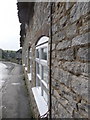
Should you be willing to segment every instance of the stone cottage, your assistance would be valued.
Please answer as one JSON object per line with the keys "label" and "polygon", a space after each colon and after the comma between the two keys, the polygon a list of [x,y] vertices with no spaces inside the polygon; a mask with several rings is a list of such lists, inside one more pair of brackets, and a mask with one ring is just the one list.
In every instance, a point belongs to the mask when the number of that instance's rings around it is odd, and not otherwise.
{"label": "stone cottage", "polygon": [[89,68],[90,58],[88,54],[90,47],[90,42],[89,37],[90,33],[90,29],[89,25],[90,21],[90,11],[89,2],[50,2],[18,2],[17,4],[19,20],[21,24],[20,27],[21,28],[20,33],[21,37],[20,38],[20,45],[22,48],[22,62],[24,70],[27,85],[29,93],[31,106],[34,118],[40,118],[38,117],[44,118],[48,116],[50,118],[89,118],[89,106],[90,102],[89,97]]}

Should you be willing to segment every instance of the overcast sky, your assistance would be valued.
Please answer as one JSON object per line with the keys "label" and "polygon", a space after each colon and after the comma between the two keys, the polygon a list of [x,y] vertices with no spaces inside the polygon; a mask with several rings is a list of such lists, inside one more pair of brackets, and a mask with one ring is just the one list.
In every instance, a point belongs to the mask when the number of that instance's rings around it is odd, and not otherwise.
{"label": "overcast sky", "polygon": [[19,42],[20,35],[19,37],[20,28],[20,24],[18,20],[17,11],[17,5],[16,7],[17,0],[1,0],[0,3],[0,48],[6,50],[17,50],[21,47],[19,47],[20,45],[20,40]]}

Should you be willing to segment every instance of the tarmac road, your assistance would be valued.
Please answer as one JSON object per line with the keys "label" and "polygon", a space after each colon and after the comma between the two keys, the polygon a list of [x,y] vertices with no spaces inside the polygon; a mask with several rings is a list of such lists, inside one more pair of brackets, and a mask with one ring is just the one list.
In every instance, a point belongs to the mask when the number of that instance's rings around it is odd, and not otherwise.
{"label": "tarmac road", "polygon": [[7,67],[6,69],[7,71],[5,75],[3,77],[2,93],[2,118],[31,118],[31,114],[29,102],[28,97],[27,90],[25,85],[25,81],[22,79],[24,78],[23,75],[22,66],[14,63],[8,62],[4,62],[4,63]]}

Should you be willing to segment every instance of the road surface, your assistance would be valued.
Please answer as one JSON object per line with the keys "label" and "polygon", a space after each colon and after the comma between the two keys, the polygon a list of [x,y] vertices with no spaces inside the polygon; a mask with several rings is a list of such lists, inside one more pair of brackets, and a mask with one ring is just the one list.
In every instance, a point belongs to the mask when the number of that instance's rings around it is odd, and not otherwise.
{"label": "road surface", "polygon": [[25,84],[24,77],[22,69],[22,66],[14,63],[8,62],[4,62],[2,63],[4,64],[0,63],[0,66],[4,66],[0,68],[1,69],[0,72],[0,83],[2,83],[0,90],[0,94],[2,102],[1,100],[0,102],[0,108],[2,111],[2,118],[31,118],[31,114],[29,102],[28,97],[27,90]]}

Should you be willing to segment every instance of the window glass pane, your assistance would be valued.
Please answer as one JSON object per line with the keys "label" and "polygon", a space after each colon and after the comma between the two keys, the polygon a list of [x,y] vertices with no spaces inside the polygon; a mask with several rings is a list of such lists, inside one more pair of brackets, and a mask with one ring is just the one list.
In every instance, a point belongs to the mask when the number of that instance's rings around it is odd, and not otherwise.
{"label": "window glass pane", "polygon": [[42,66],[42,78],[47,84],[48,82],[48,67]]}
{"label": "window glass pane", "polygon": [[41,50],[42,55],[41,53],[42,56],[40,57],[45,60],[47,60],[47,47],[43,48]]}
{"label": "window glass pane", "polygon": [[37,49],[36,52],[36,57],[39,58],[39,49]]}
{"label": "window glass pane", "polygon": [[37,86],[40,86],[40,80],[37,75]]}
{"label": "window glass pane", "polygon": [[37,74],[41,75],[40,74],[40,64],[37,63]]}
{"label": "window glass pane", "polygon": [[30,66],[32,63],[31,58],[30,60]]}

